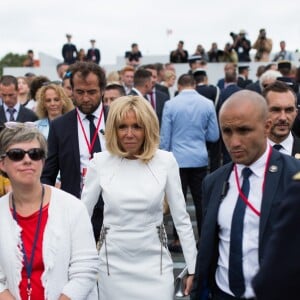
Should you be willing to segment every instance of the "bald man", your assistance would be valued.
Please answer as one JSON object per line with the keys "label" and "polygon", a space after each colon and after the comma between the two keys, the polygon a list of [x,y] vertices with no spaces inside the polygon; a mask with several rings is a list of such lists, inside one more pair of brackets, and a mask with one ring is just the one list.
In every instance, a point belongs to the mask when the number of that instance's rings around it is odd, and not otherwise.
{"label": "bald man", "polygon": [[252,280],[262,262],[277,213],[277,208],[292,177],[300,168],[300,162],[291,157],[272,150],[267,141],[267,135],[272,122],[268,118],[268,110],[266,102],[262,96],[252,91],[243,90],[231,95],[221,108],[219,116],[220,128],[225,145],[231,157],[232,161],[209,175],[203,181],[203,214],[204,214],[191,300],[199,300],[207,284],[213,300],[242,299],[254,299],[255,295],[251,285]]}

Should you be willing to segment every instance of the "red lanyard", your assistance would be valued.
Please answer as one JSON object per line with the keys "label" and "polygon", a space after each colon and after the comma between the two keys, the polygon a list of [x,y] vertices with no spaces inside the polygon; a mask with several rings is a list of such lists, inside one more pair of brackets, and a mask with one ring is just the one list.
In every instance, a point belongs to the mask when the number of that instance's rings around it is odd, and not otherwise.
{"label": "red lanyard", "polygon": [[91,158],[92,154],[92,150],[93,150],[96,139],[98,136],[99,129],[101,122],[101,121],[103,114],[103,110],[102,108],[101,112],[97,125],[96,130],[92,139],[91,143],[90,143],[85,130],[79,113],[78,108],[76,108],[77,112],[77,117],[79,121],[81,129],[83,133],[87,145],[89,152]]}
{"label": "red lanyard", "polygon": [[[237,170],[236,163],[234,166],[235,178],[239,194],[239,195],[248,207],[249,207],[259,218],[261,213],[250,203],[248,199],[243,193],[240,186]],[[264,176],[262,187],[262,191],[264,194],[265,185],[267,170],[270,160],[272,152],[272,148],[270,145],[268,155],[265,167]]]}

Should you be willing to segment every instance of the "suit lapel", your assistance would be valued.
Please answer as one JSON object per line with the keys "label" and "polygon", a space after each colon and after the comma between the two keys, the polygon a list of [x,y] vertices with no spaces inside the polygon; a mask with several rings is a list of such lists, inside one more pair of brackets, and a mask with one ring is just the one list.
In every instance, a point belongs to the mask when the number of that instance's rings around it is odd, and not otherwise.
{"label": "suit lapel", "polygon": [[79,172],[80,174],[80,157],[79,146],[78,131],[77,112],[75,108],[69,116],[68,127],[68,131],[71,137],[72,145],[70,145],[73,149],[74,160],[76,168]]}
{"label": "suit lapel", "polygon": [[0,117],[1,123],[3,123],[7,122],[6,115],[5,114],[3,105],[1,105],[0,110]]}
{"label": "suit lapel", "polygon": [[271,209],[275,196],[276,198],[277,188],[280,183],[280,179],[283,169],[283,165],[280,156],[279,152],[272,151],[270,161],[266,171],[265,187],[264,188],[261,207],[260,223],[259,228],[259,240],[261,243],[263,235]]}
{"label": "suit lapel", "polygon": [[[222,172],[218,178],[218,182],[214,181],[210,183],[214,186],[212,186],[212,189],[208,189],[208,192],[210,192],[209,202],[206,206],[214,205],[213,209],[209,209],[208,211],[212,211],[210,212],[214,214],[213,215],[208,218],[213,218],[215,221],[217,217],[220,204],[227,192],[226,189],[229,188],[224,185],[228,184],[228,181],[229,177],[231,173],[233,167],[233,163],[229,163],[224,166]],[[214,201],[211,200],[214,199]]]}
{"label": "suit lapel", "polygon": [[24,122],[24,112],[23,107],[21,104],[19,110],[16,120],[18,122]]}
{"label": "suit lapel", "polygon": [[[292,156],[295,156],[295,154],[300,154],[300,139],[298,137],[294,136],[293,137],[294,141],[293,142],[292,152]],[[297,159],[299,159],[298,157]]]}

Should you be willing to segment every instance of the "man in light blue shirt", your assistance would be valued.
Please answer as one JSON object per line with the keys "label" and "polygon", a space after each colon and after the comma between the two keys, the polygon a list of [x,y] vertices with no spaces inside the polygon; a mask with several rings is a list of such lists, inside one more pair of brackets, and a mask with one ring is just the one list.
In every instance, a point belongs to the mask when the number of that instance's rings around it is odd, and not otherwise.
{"label": "man in light blue shirt", "polygon": [[[208,154],[206,142],[216,142],[219,138],[219,129],[214,105],[212,101],[199,94],[195,89],[195,82],[192,75],[184,74],[178,78],[178,85],[179,95],[166,102],[164,107],[162,120],[160,149],[172,151],[179,165],[183,192],[186,197],[188,187],[190,188],[196,212],[197,222],[197,227],[199,234],[201,227],[201,189],[202,181],[207,173],[208,159]],[[171,251],[180,251],[178,236],[174,229],[174,243],[169,247]]]}

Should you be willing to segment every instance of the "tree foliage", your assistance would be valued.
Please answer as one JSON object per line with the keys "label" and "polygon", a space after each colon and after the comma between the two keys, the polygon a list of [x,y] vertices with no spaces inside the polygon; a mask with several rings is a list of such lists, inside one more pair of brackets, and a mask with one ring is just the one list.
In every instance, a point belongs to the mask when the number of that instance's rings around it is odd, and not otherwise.
{"label": "tree foliage", "polygon": [[7,54],[0,60],[0,76],[2,76],[4,67],[18,67],[22,66],[23,63],[27,56],[26,54],[23,55],[12,53],[11,52]]}

